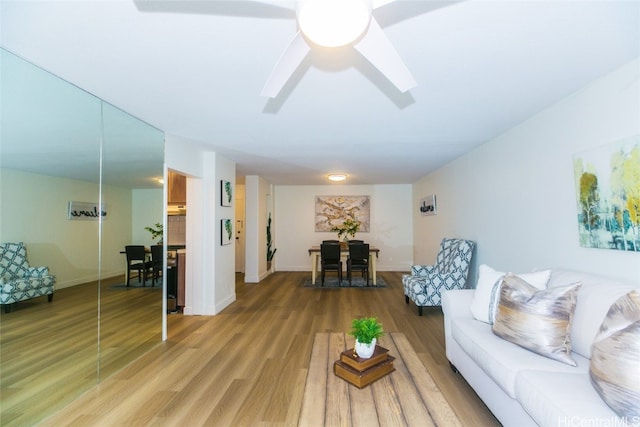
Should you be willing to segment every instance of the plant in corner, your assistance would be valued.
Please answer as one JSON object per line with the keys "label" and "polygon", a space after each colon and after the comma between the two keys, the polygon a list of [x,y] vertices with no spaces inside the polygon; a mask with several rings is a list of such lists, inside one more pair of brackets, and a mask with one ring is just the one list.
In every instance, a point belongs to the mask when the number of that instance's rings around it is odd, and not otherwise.
{"label": "plant in corner", "polygon": [[371,357],[375,350],[377,339],[378,338],[384,335],[382,324],[374,317],[361,317],[352,320],[352,328],[349,334],[355,338],[356,342],[355,347],[355,351],[360,358],[367,359]]}
{"label": "plant in corner", "polygon": [[267,247],[267,269],[270,270],[271,266],[272,260],[277,250],[278,249],[272,249],[272,244],[273,244],[272,240],[271,227],[272,218],[271,220],[271,213],[269,213],[267,225],[266,229]]}
{"label": "plant in corner", "polygon": [[150,232],[152,236],[153,241],[154,240],[159,237],[161,238],[158,242],[158,244],[162,243],[163,229],[163,224],[161,223],[157,223],[153,226],[155,227],[148,226],[144,228],[146,230]]}
{"label": "plant in corner", "polygon": [[346,218],[341,226],[336,226],[331,229],[332,232],[338,233],[338,239],[340,240],[344,234],[344,240],[347,241],[350,235],[352,239],[359,230],[361,222],[351,218]]}

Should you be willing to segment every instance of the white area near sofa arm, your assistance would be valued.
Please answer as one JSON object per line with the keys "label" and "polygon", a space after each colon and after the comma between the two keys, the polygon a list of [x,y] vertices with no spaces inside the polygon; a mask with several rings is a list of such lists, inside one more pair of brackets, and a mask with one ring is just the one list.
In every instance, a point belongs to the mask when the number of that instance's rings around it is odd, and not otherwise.
{"label": "white area near sofa arm", "polygon": [[[470,306],[473,300],[475,289],[456,289],[454,290],[448,290],[442,293],[442,309],[444,317],[445,343],[451,342],[451,319],[463,317],[467,318],[472,317]],[[447,353],[449,352],[449,346],[445,345],[445,349]],[[449,354],[447,355],[447,356],[450,361]]]}
{"label": "white area near sofa arm", "polygon": [[[475,289],[456,289],[454,290],[448,290],[443,292],[442,301],[442,309],[445,314],[445,318],[468,317],[472,317],[470,306],[473,300]],[[456,299],[456,303],[452,304],[451,299]]]}

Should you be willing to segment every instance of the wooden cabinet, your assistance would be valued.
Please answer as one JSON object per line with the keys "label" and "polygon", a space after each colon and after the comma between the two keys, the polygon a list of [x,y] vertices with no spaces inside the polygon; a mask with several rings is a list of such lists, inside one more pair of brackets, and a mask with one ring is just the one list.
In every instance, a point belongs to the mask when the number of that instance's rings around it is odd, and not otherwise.
{"label": "wooden cabinet", "polygon": [[186,205],[186,176],[169,171],[168,194],[168,203],[174,205]]}

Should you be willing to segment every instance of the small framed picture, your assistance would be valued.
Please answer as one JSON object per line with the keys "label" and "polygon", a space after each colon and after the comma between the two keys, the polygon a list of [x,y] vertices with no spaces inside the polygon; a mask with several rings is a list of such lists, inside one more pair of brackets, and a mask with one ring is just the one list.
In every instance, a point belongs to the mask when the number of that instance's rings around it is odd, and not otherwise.
{"label": "small framed picture", "polygon": [[419,209],[420,213],[425,216],[432,215],[436,214],[436,195],[430,195],[421,199]]}
{"label": "small framed picture", "polygon": [[231,182],[225,180],[221,180],[221,206],[225,206],[229,207],[232,206],[233,194],[233,190]]}
{"label": "small framed picture", "polygon": [[231,219],[221,219],[221,245],[227,245],[231,244],[233,235],[233,228]]}

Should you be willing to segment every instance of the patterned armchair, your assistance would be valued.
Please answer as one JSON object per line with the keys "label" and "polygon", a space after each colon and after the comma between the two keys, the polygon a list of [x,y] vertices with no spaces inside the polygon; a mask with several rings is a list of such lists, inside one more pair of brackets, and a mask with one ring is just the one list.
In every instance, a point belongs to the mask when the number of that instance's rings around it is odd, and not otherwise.
{"label": "patterned armchair", "polygon": [[21,241],[20,243],[4,243],[0,244],[0,304],[4,305],[5,312],[9,312],[13,303],[45,295],[48,295],[48,301],[51,302],[53,298],[55,280],[55,276],[50,275],[47,267],[30,267],[27,260],[26,247]]}
{"label": "patterned armchair", "polygon": [[475,243],[468,240],[446,238],[442,240],[435,264],[427,266],[419,265],[412,266],[411,274],[405,274],[402,279],[404,290],[405,300],[408,305],[411,299],[418,308],[419,315],[422,315],[422,306],[441,306],[441,291],[452,289],[460,289],[465,286]]}

